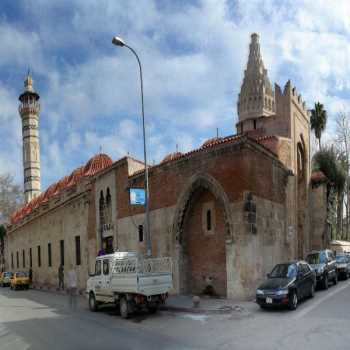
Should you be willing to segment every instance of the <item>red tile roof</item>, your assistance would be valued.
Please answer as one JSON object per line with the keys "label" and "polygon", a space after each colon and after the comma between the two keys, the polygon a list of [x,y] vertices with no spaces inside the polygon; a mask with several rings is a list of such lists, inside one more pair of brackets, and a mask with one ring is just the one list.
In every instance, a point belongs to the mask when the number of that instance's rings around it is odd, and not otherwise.
{"label": "red tile roof", "polygon": [[[166,156],[159,164],[152,166],[148,165],[149,169],[158,167],[164,165],[164,163],[168,163],[180,159],[185,158],[195,153],[203,151],[204,149],[211,148],[217,145],[227,143],[235,142],[245,137],[259,144],[268,150],[276,155],[276,153],[268,147],[266,145],[264,141],[272,139],[278,139],[275,135],[268,136],[252,137],[250,135],[240,134],[232,135],[225,137],[213,138],[209,139],[203,143],[201,147],[190,151],[186,153],[182,153],[178,152],[176,153],[172,153]],[[144,169],[140,169],[129,176],[131,177],[136,176],[142,173],[144,173]]]}
{"label": "red tile roof", "polygon": [[180,152],[169,153],[165,158],[164,156],[164,159],[160,162],[163,163],[177,159],[181,157],[182,155],[182,153]]}
{"label": "red tile roof", "polygon": [[49,199],[58,194],[63,190],[76,184],[84,177],[91,177],[95,175],[101,171],[111,166],[113,163],[112,159],[106,154],[98,154],[90,159],[85,166],[82,166],[74,170],[69,176],[65,176],[57,182],[49,186],[46,191],[42,193],[38,196],[13,213],[10,220],[11,224],[14,224],[21,219],[28,215],[42,204],[46,203]]}

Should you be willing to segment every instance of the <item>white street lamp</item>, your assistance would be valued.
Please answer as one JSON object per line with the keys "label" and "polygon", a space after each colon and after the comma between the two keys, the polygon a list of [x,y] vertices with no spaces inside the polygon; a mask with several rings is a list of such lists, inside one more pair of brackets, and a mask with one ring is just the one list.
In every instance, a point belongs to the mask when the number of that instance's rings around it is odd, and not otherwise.
{"label": "white street lamp", "polygon": [[150,226],[149,203],[149,189],[148,172],[147,159],[146,142],[145,129],[144,106],[143,85],[142,68],[140,60],[135,50],[124,42],[124,40],[116,36],[112,38],[112,43],[117,46],[123,47],[127,47],[135,56],[138,62],[140,74],[141,92],[142,115],[143,137],[144,158],[145,172],[145,199],[146,201],[145,206],[146,216],[145,220],[146,236],[146,240],[147,256],[152,256],[152,250],[150,230]]}

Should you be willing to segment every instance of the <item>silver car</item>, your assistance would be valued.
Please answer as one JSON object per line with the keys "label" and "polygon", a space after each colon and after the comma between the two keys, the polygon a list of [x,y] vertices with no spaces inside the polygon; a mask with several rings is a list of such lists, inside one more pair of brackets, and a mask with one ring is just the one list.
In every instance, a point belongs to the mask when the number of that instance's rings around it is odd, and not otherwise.
{"label": "silver car", "polygon": [[337,255],[336,257],[336,261],[338,277],[341,277],[345,279],[348,279],[350,275],[350,256],[345,254],[343,255]]}

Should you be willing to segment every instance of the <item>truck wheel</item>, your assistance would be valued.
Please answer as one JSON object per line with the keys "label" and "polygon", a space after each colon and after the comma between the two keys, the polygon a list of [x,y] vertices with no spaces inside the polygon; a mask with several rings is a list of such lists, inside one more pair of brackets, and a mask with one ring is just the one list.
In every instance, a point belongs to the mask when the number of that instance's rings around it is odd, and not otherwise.
{"label": "truck wheel", "polygon": [[129,305],[125,297],[122,297],[120,300],[119,304],[120,310],[120,314],[122,318],[127,319],[129,317],[130,311]]}
{"label": "truck wheel", "polygon": [[89,307],[90,311],[95,312],[99,309],[98,308],[96,300],[94,293],[90,293],[89,298]]}

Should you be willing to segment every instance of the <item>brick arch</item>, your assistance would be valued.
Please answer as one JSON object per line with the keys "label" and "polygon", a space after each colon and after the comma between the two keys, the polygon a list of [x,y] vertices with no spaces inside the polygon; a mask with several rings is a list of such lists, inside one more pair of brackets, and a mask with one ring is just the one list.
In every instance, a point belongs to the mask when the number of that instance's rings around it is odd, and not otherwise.
{"label": "brick arch", "polygon": [[187,184],[181,193],[178,200],[174,217],[173,232],[173,236],[178,244],[182,244],[183,240],[183,226],[185,214],[189,207],[192,196],[198,189],[202,188],[211,192],[221,205],[224,213],[225,227],[225,234],[226,240],[231,241],[233,238],[233,225],[231,216],[230,203],[229,199],[222,186],[215,178],[208,174],[204,173],[200,173],[191,177]]}

